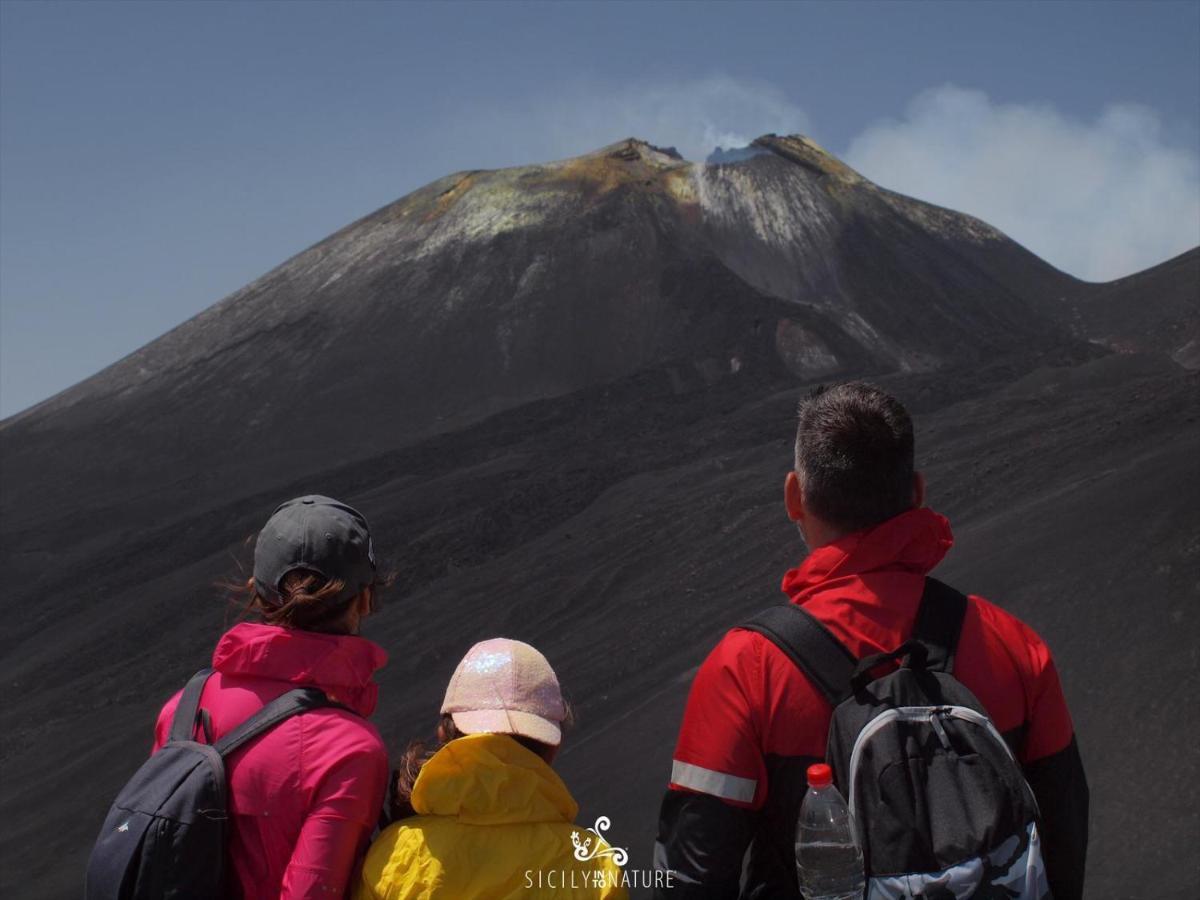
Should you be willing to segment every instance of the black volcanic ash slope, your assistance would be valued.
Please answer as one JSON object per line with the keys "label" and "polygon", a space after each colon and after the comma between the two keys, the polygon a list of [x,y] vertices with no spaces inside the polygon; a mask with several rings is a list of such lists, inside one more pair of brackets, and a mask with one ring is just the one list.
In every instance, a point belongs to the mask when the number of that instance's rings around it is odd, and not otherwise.
{"label": "black volcanic ash slope", "polygon": [[[931,478],[932,502],[953,515],[960,541],[946,568],[959,586],[991,594],[1043,630],[1058,655],[1096,791],[1093,897],[1172,896],[1196,835],[1195,723],[1170,708],[1136,703],[1144,690],[1200,690],[1189,650],[1200,527],[1193,456],[1200,447],[1195,378],[1163,355],[1115,356],[1053,308],[1061,296],[1088,299],[1110,289],[1067,278],[980,221],[879,190],[805,139],[765,137],[737,162],[699,167],[636,140],[558,164],[449,176],[348,227],[99,375],[2,424],[3,637],[2,858],[23,860],[0,873],[4,896],[75,896],[82,859],[111,795],[145,752],[156,706],[203,661],[225,617],[213,580],[233,573],[249,536],[278,499],[314,489],[350,499],[371,515],[380,548],[397,562],[401,586],[368,632],[391,651],[378,722],[393,743],[427,731],[454,661],[473,640],[503,632],[539,644],[559,668],[582,716],[562,761],[590,820],[607,813],[634,866],[644,867],[687,676],[724,627],[775,598],[779,575],[800,553],[777,501],[798,393],[813,382],[867,374],[890,385],[919,413],[919,452]],[[1156,771],[1170,771],[1169,802],[1140,824],[1141,845],[1126,841],[1128,760],[1153,754]],[[1165,298],[1195,292],[1187,268],[1158,270],[1146,292]],[[1136,787],[1166,796],[1150,771]]]}
{"label": "black volcanic ash slope", "polygon": [[1190,369],[1200,369],[1200,248],[1195,248],[1153,268],[1106,284],[1078,286],[1038,307],[1080,336],[1121,352],[1156,351],[1165,353],[1178,363]]}

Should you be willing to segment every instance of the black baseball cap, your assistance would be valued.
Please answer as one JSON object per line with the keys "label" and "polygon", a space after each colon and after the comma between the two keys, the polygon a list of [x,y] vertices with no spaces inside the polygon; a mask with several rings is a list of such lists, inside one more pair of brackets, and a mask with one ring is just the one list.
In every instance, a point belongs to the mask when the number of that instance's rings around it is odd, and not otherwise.
{"label": "black baseball cap", "polygon": [[369,528],[365,517],[352,507],[326,496],[309,495],[286,501],[275,510],[256,540],[253,575],[257,593],[269,603],[276,604],[280,601],[279,585],[285,574],[298,569],[313,571],[328,581],[340,579],[347,585],[336,601],[344,601],[375,582],[376,563]]}

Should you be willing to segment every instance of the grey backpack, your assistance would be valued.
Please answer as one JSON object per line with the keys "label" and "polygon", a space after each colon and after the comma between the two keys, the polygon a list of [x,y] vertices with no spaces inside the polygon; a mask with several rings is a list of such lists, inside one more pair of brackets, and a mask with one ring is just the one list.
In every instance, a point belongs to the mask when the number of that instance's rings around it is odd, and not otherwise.
{"label": "grey backpack", "polygon": [[235,750],[293,715],[332,704],[317,688],[299,688],[279,697],[214,744],[192,739],[199,722],[207,736],[207,712],[199,709],[199,699],[212,669],[205,669],[193,676],[184,689],[173,718],[168,741],[143,764],[118,795],[107,816],[88,863],[85,886],[85,900],[211,900],[227,896],[225,870],[227,806],[224,759]]}
{"label": "grey backpack", "polygon": [[[968,598],[935,579],[927,578],[913,633],[898,649],[857,660],[823,625],[797,605],[770,608],[741,626],[763,634],[784,651],[834,707],[825,756],[855,819],[867,874],[867,900],[1051,900],[1041,853],[1036,799],[1013,752],[970,690],[953,677],[954,660]],[[903,660],[902,666],[874,679],[872,672],[889,660]]]}

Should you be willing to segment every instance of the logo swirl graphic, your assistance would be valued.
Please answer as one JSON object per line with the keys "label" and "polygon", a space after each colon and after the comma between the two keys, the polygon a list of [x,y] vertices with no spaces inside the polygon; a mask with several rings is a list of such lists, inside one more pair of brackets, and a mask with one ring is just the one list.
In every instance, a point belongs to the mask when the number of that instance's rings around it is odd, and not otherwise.
{"label": "logo swirl graphic", "polygon": [[608,830],[612,824],[607,816],[601,816],[596,819],[594,827],[586,829],[591,836],[586,837],[578,831],[572,831],[572,841],[575,847],[574,856],[577,860],[586,861],[607,856],[611,856],[616,865],[623,867],[628,861],[628,854],[625,848],[606,846],[601,833]]}

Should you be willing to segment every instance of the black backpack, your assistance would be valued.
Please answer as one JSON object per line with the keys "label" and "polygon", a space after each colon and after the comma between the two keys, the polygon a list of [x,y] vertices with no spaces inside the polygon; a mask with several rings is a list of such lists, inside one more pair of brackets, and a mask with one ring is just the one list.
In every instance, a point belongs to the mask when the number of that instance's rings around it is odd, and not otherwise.
{"label": "black backpack", "polygon": [[226,896],[225,873],[227,801],[224,759],[236,749],[293,715],[332,704],[318,688],[297,688],[277,698],[216,743],[202,743],[192,738],[198,721],[208,734],[207,712],[199,709],[199,699],[212,669],[204,669],[191,678],[184,689],[173,718],[168,741],[144,763],[116,797],[89,858],[85,886],[85,900],[209,900]]}
{"label": "black backpack", "polygon": [[[968,598],[935,579],[927,578],[913,633],[899,648],[858,661],[823,625],[798,605],[777,606],[758,614],[740,627],[761,633],[786,653],[834,707],[826,751],[837,785],[853,813],[865,861],[868,900],[1047,900],[1051,897],[1041,856],[1037,802],[1013,753],[975,696],[952,675],[955,655]],[[875,679],[871,673],[885,661],[904,659],[901,667]]]}

